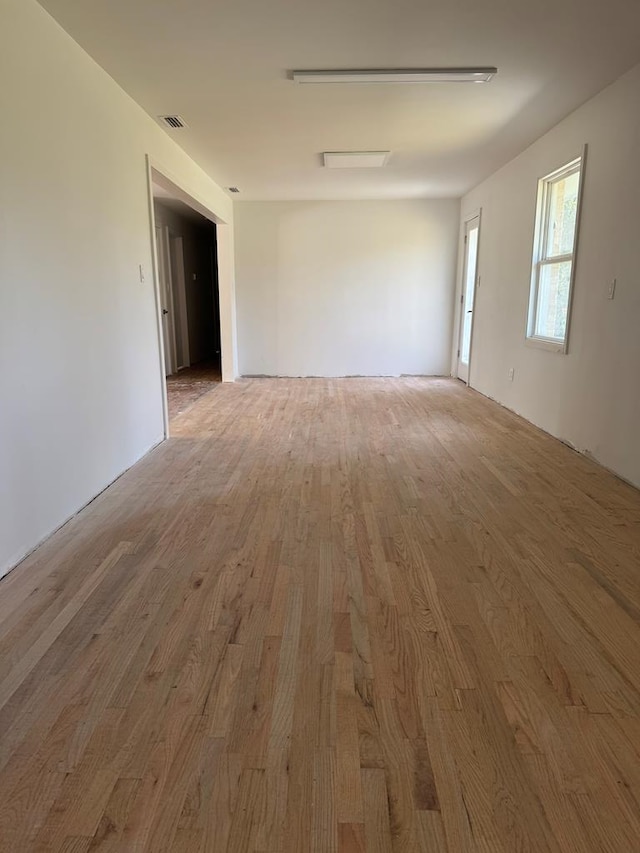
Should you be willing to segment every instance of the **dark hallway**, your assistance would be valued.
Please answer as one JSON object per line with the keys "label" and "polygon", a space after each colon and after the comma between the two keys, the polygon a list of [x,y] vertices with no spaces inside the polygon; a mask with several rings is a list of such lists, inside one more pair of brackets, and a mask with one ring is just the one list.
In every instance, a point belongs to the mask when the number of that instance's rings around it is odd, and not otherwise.
{"label": "dark hallway", "polygon": [[216,225],[180,201],[164,196],[156,196],[154,205],[156,237],[162,306],[165,361],[170,419],[176,416],[221,379],[221,358]]}

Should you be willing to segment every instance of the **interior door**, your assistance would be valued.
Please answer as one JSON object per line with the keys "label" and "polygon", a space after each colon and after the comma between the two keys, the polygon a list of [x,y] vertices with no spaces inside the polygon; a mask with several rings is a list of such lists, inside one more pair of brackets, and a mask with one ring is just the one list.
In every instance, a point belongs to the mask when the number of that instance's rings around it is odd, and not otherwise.
{"label": "interior door", "polygon": [[463,279],[462,284],[457,376],[468,384],[471,352],[474,306],[477,278],[477,266],[479,243],[480,218],[479,215],[465,223]]}
{"label": "interior door", "polygon": [[174,329],[176,345],[176,367],[177,371],[190,366],[188,323],[188,313],[186,297],[186,285],[184,259],[184,242],[182,237],[169,233],[169,241],[172,291],[174,311]]}
{"label": "interior door", "polygon": [[156,224],[156,240],[158,260],[158,269],[160,285],[165,371],[165,375],[168,376],[176,372],[176,351],[173,304],[169,252],[169,245],[168,228]]}

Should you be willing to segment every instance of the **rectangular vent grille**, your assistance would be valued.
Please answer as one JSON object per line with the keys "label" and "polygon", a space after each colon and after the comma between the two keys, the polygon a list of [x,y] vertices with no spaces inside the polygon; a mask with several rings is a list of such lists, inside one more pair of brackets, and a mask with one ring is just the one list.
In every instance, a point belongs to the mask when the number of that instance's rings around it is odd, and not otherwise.
{"label": "rectangular vent grille", "polygon": [[240,192],[239,188],[235,187],[229,187],[229,192],[234,193],[238,193]]}
{"label": "rectangular vent grille", "polygon": [[160,120],[165,124],[173,129],[183,128],[186,127],[186,123],[184,121],[180,116],[174,115],[163,115],[165,116],[160,116]]}

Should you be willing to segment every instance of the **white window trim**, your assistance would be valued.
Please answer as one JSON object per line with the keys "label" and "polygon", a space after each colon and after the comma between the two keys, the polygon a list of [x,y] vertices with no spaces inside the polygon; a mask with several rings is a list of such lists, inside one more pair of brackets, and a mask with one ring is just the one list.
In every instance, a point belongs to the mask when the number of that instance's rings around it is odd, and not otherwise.
{"label": "white window trim", "polygon": [[[584,145],[580,154],[561,167],[539,179],[538,183],[532,265],[525,343],[529,346],[561,354],[567,354],[569,340],[578,247],[587,146]],[[535,330],[539,289],[538,285],[541,268],[545,265],[571,261],[565,335],[563,340],[536,335]],[[545,246],[547,234],[548,212],[551,194],[549,190],[551,184],[575,172],[579,171],[579,177],[575,229],[572,253],[546,258]]]}

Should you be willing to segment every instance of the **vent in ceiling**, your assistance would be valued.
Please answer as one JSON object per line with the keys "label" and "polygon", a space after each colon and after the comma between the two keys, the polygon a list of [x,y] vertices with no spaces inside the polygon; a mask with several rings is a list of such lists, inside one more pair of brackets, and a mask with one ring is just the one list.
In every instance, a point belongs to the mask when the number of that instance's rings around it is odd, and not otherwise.
{"label": "vent in ceiling", "polygon": [[239,193],[240,191],[238,187],[229,187],[228,190],[232,193]]}
{"label": "vent in ceiling", "polygon": [[181,117],[177,115],[164,115],[159,117],[160,121],[170,128],[174,129],[185,128],[187,125]]}

